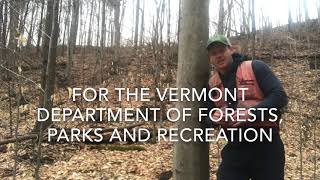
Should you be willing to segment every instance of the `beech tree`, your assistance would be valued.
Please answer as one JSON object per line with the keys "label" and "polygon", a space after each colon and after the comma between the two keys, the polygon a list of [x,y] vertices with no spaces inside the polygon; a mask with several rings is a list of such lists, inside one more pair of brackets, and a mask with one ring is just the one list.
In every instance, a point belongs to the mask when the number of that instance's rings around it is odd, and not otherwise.
{"label": "beech tree", "polygon": [[[181,26],[179,38],[178,61],[177,88],[195,88],[199,90],[204,87],[207,82],[209,74],[208,61],[206,55],[206,44],[208,37],[208,29],[209,17],[208,12],[209,0],[183,0]],[[208,143],[192,142],[184,142],[180,140],[174,144],[174,179],[181,180],[196,180],[200,179],[202,180],[209,179],[209,147]],[[178,102],[177,107],[181,112],[183,108],[188,107],[192,108],[193,112],[192,117],[187,117],[186,121],[183,122],[181,118],[176,124],[180,131],[184,128],[189,128],[193,129],[201,126],[196,113],[201,106],[201,102],[181,101],[183,102]],[[184,133],[186,138],[193,137],[193,132]]]}

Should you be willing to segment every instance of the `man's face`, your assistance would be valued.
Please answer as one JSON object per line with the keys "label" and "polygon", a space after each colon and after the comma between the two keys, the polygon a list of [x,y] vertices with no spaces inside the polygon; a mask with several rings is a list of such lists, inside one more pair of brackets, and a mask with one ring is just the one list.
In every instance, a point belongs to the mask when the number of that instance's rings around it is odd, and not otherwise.
{"label": "man's face", "polygon": [[216,43],[211,47],[209,48],[208,53],[210,61],[210,63],[214,65],[215,67],[219,72],[223,72],[227,70],[231,64],[232,62],[232,56],[233,52],[234,52],[232,48],[221,43]]}

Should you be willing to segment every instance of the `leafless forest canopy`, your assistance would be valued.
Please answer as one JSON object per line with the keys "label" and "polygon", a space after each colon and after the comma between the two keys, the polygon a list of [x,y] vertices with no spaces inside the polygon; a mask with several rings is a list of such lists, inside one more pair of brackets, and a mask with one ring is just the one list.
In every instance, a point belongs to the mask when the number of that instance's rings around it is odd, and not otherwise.
{"label": "leafless forest canopy", "polygon": [[[289,104],[283,111],[282,136],[286,150],[286,179],[320,179],[319,132],[320,106],[320,0],[313,0],[317,16],[310,15],[310,1],[300,0],[297,8],[290,8],[292,1],[288,1],[287,23],[281,23],[265,14],[262,9],[257,8],[257,0],[211,0],[209,9],[209,0],[0,0],[0,163],[0,179],[31,179],[78,179],[170,179],[173,173],[174,161],[183,161],[182,156],[176,157],[172,142],[155,143],[156,128],[173,128],[175,124],[166,120],[163,114],[167,108],[184,105],[157,99],[154,91],[150,102],[125,101],[85,102],[82,98],[75,101],[70,100],[70,89],[74,87],[108,88],[112,89],[116,87],[162,89],[179,85],[185,82],[179,77],[187,76],[194,85],[207,80],[200,77],[213,69],[208,64],[205,48],[199,49],[201,43],[187,46],[188,39],[204,38],[214,34],[223,34],[230,38],[233,45],[248,59],[259,59],[266,62],[280,79],[289,97]],[[64,107],[84,109],[90,107],[101,107],[120,108],[133,107],[143,109],[159,106],[162,110],[156,122],[139,122],[130,124],[121,122],[107,123],[103,122],[75,122],[69,123],[46,121],[42,122],[36,121],[38,107],[49,109],[56,107]],[[105,142],[98,144],[87,142],[69,142],[51,143],[47,142],[47,130],[50,126],[70,132],[72,127],[85,128],[103,128],[103,138],[109,139],[112,130],[126,128],[130,130],[140,127],[150,129],[153,135],[147,143],[129,142]],[[206,156],[210,157],[210,164],[200,163],[196,165],[205,169],[210,169],[212,180],[220,162],[220,152],[225,142],[212,143]],[[179,68],[187,64],[195,68],[195,63],[190,61],[197,56],[198,67],[195,72],[187,73]],[[197,50],[192,52],[185,50],[189,48]],[[111,90],[110,95],[115,97],[115,92]],[[194,175],[196,170],[189,170]]]}

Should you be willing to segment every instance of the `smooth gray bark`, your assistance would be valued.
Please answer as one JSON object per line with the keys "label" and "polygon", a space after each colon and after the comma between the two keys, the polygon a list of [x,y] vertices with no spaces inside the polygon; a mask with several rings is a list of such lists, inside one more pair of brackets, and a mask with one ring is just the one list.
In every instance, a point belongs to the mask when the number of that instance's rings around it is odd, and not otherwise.
{"label": "smooth gray bark", "polygon": [[[177,86],[179,88],[195,88],[199,90],[206,85],[209,74],[209,68],[206,48],[206,44],[208,37],[208,25],[209,19],[208,12],[209,0],[184,0],[182,6],[182,13],[181,26],[179,38],[178,65]],[[202,142],[184,142],[180,140],[174,144],[174,179],[179,180],[204,180],[209,179],[209,144]],[[192,117],[187,117],[184,123],[181,118],[177,123],[177,127],[180,131],[184,128],[199,128],[203,125],[198,120],[198,110],[201,106],[201,102],[182,101],[177,103],[177,108],[182,112],[182,108],[192,108]],[[192,132],[184,133],[184,138],[193,137]]]}

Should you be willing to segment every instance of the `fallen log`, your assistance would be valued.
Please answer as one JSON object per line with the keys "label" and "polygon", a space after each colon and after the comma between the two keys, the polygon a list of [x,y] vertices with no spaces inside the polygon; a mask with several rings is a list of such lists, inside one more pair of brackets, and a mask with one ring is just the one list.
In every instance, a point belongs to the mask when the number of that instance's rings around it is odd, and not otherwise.
{"label": "fallen log", "polygon": [[26,134],[28,135],[19,136],[16,138],[11,138],[0,141],[0,145],[3,145],[16,142],[16,141],[19,142],[33,139],[37,139],[38,135],[36,134]]}

